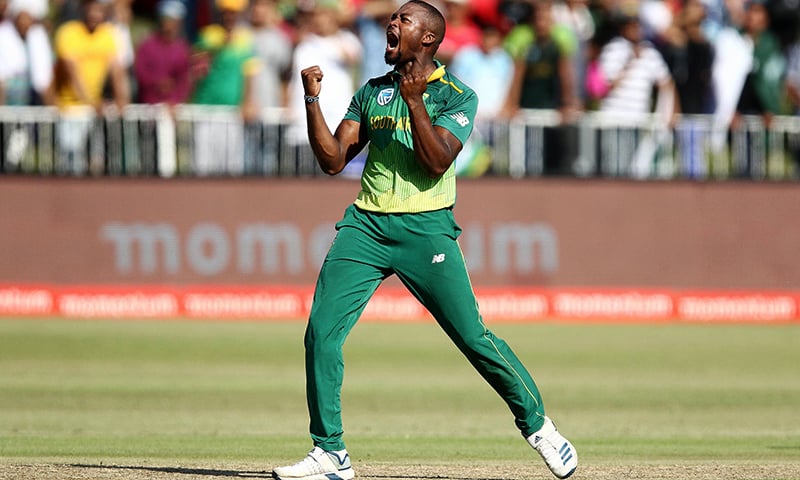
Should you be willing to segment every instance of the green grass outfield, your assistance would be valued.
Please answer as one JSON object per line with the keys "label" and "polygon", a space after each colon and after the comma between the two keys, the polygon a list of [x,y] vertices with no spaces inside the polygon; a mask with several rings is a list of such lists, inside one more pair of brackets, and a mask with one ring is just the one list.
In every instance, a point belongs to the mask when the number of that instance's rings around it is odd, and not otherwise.
{"label": "green grass outfield", "polygon": [[[74,465],[95,467],[116,465],[156,476],[187,465],[214,468],[185,471],[181,479],[210,472],[239,477],[231,466],[244,465],[258,473],[300,458],[309,448],[304,394],[302,322],[275,323],[160,321],[101,321],[0,319],[0,478],[22,478],[35,475],[14,465]],[[607,325],[542,323],[527,325],[489,325],[497,334],[507,340],[530,369],[542,391],[548,413],[577,447],[583,468],[625,472],[642,465],[661,468],[709,466],[703,478],[714,478],[714,468],[770,464],[769,478],[800,477],[800,325]],[[435,474],[437,466],[481,464],[509,466],[506,473],[491,478],[514,478],[519,469],[530,468],[532,478],[551,478],[515,430],[509,410],[463,359],[435,324],[363,324],[356,326],[345,348],[346,368],[343,401],[346,439],[355,463],[381,479],[380,467],[425,466],[425,474],[397,476],[405,478],[482,478],[482,473]],[[578,471],[579,478],[611,478],[606,476]],[[673,469],[662,478],[677,478]],[[113,478],[127,478],[124,470]]]}

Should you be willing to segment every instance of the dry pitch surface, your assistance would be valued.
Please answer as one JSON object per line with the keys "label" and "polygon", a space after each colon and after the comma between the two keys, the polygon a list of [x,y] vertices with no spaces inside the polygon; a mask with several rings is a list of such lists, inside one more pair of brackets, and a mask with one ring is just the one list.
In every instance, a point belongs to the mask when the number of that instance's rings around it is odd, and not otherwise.
{"label": "dry pitch surface", "polygon": [[[209,480],[215,478],[272,478],[269,469],[262,466],[221,464],[198,465],[189,467],[181,466],[71,464],[37,464],[33,465],[0,465],[0,479],[17,480],[29,479],[68,480]],[[727,480],[800,480],[800,465],[711,464],[701,465],[624,465],[582,465],[572,478],[582,480],[640,479],[645,480],[672,479]],[[497,480],[553,479],[542,467],[534,466],[524,471],[518,466],[501,466],[497,465],[476,467],[409,465],[411,466],[357,464],[357,479],[372,480]]]}
{"label": "dry pitch surface", "polygon": [[[18,321],[0,321],[0,479],[207,480],[230,478],[269,478],[276,461],[291,459],[307,445],[307,415],[303,406],[302,325],[293,324]],[[499,327],[504,337],[513,339],[527,364],[533,365],[561,426],[585,452],[575,480],[650,479],[800,480],[800,327],[794,326],[612,325],[535,325]],[[519,459],[524,448],[510,430],[508,414],[435,325],[364,325],[348,339],[347,418],[353,451],[370,452],[371,457],[358,456],[354,464],[358,479],[547,480],[554,478],[537,458]]]}

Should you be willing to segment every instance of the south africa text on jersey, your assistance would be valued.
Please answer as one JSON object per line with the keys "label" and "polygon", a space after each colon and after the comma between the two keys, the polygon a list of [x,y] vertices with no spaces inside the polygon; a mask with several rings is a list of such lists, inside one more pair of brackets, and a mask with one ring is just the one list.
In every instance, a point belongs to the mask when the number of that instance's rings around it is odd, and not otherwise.
{"label": "south africa text on jersey", "polygon": [[401,117],[397,119],[392,116],[372,116],[370,119],[370,127],[374,130],[382,129],[391,130],[410,130],[410,121],[408,116]]}

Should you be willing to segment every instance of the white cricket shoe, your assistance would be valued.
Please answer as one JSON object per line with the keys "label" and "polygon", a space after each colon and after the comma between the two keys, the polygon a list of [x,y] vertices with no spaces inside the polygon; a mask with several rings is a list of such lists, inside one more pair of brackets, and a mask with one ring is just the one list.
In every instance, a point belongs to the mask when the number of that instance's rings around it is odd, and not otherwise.
{"label": "white cricket shoe", "polygon": [[559,433],[555,425],[549,417],[545,417],[545,422],[541,429],[526,438],[527,442],[539,453],[552,473],[557,477],[564,480],[574,473],[578,465],[578,459],[577,452],[572,444],[564,437]]}
{"label": "white cricket shoe", "polygon": [[273,478],[279,480],[350,480],[354,478],[354,472],[351,466],[350,458],[346,450],[336,451],[326,451],[318,447],[314,447],[303,460],[293,465],[275,468],[272,473]]}

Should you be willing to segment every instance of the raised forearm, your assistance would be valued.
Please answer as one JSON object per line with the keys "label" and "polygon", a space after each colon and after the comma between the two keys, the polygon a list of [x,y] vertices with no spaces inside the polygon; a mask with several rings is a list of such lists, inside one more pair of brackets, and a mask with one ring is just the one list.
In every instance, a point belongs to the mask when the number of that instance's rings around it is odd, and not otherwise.
{"label": "raised forearm", "polygon": [[342,171],[349,161],[368,143],[365,131],[361,126],[360,122],[349,119],[343,120],[332,134],[325,120],[318,100],[321,90],[321,82],[324,75],[318,65],[301,70],[301,75],[306,102],[305,106],[307,121],[307,129],[309,141],[318,163],[323,171],[329,175],[335,175]]}
{"label": "raised forearm", "polygon": [[346,163],[345,155],[340,143],[332,134],[324,118],[318,101],[311,103],[306,103],[307,128],[309,141],[313,151],[322,170],[329,175],[334,175],[339,173],[344,167]]}
{"label": "raised forearm", "polygon": [[431,178],[440,177],[450,166],[454,160],[457,153],[436,131],[420,97],[418,101],[413,101],[408,103],[412,136],[414,144],[415,159]]}

